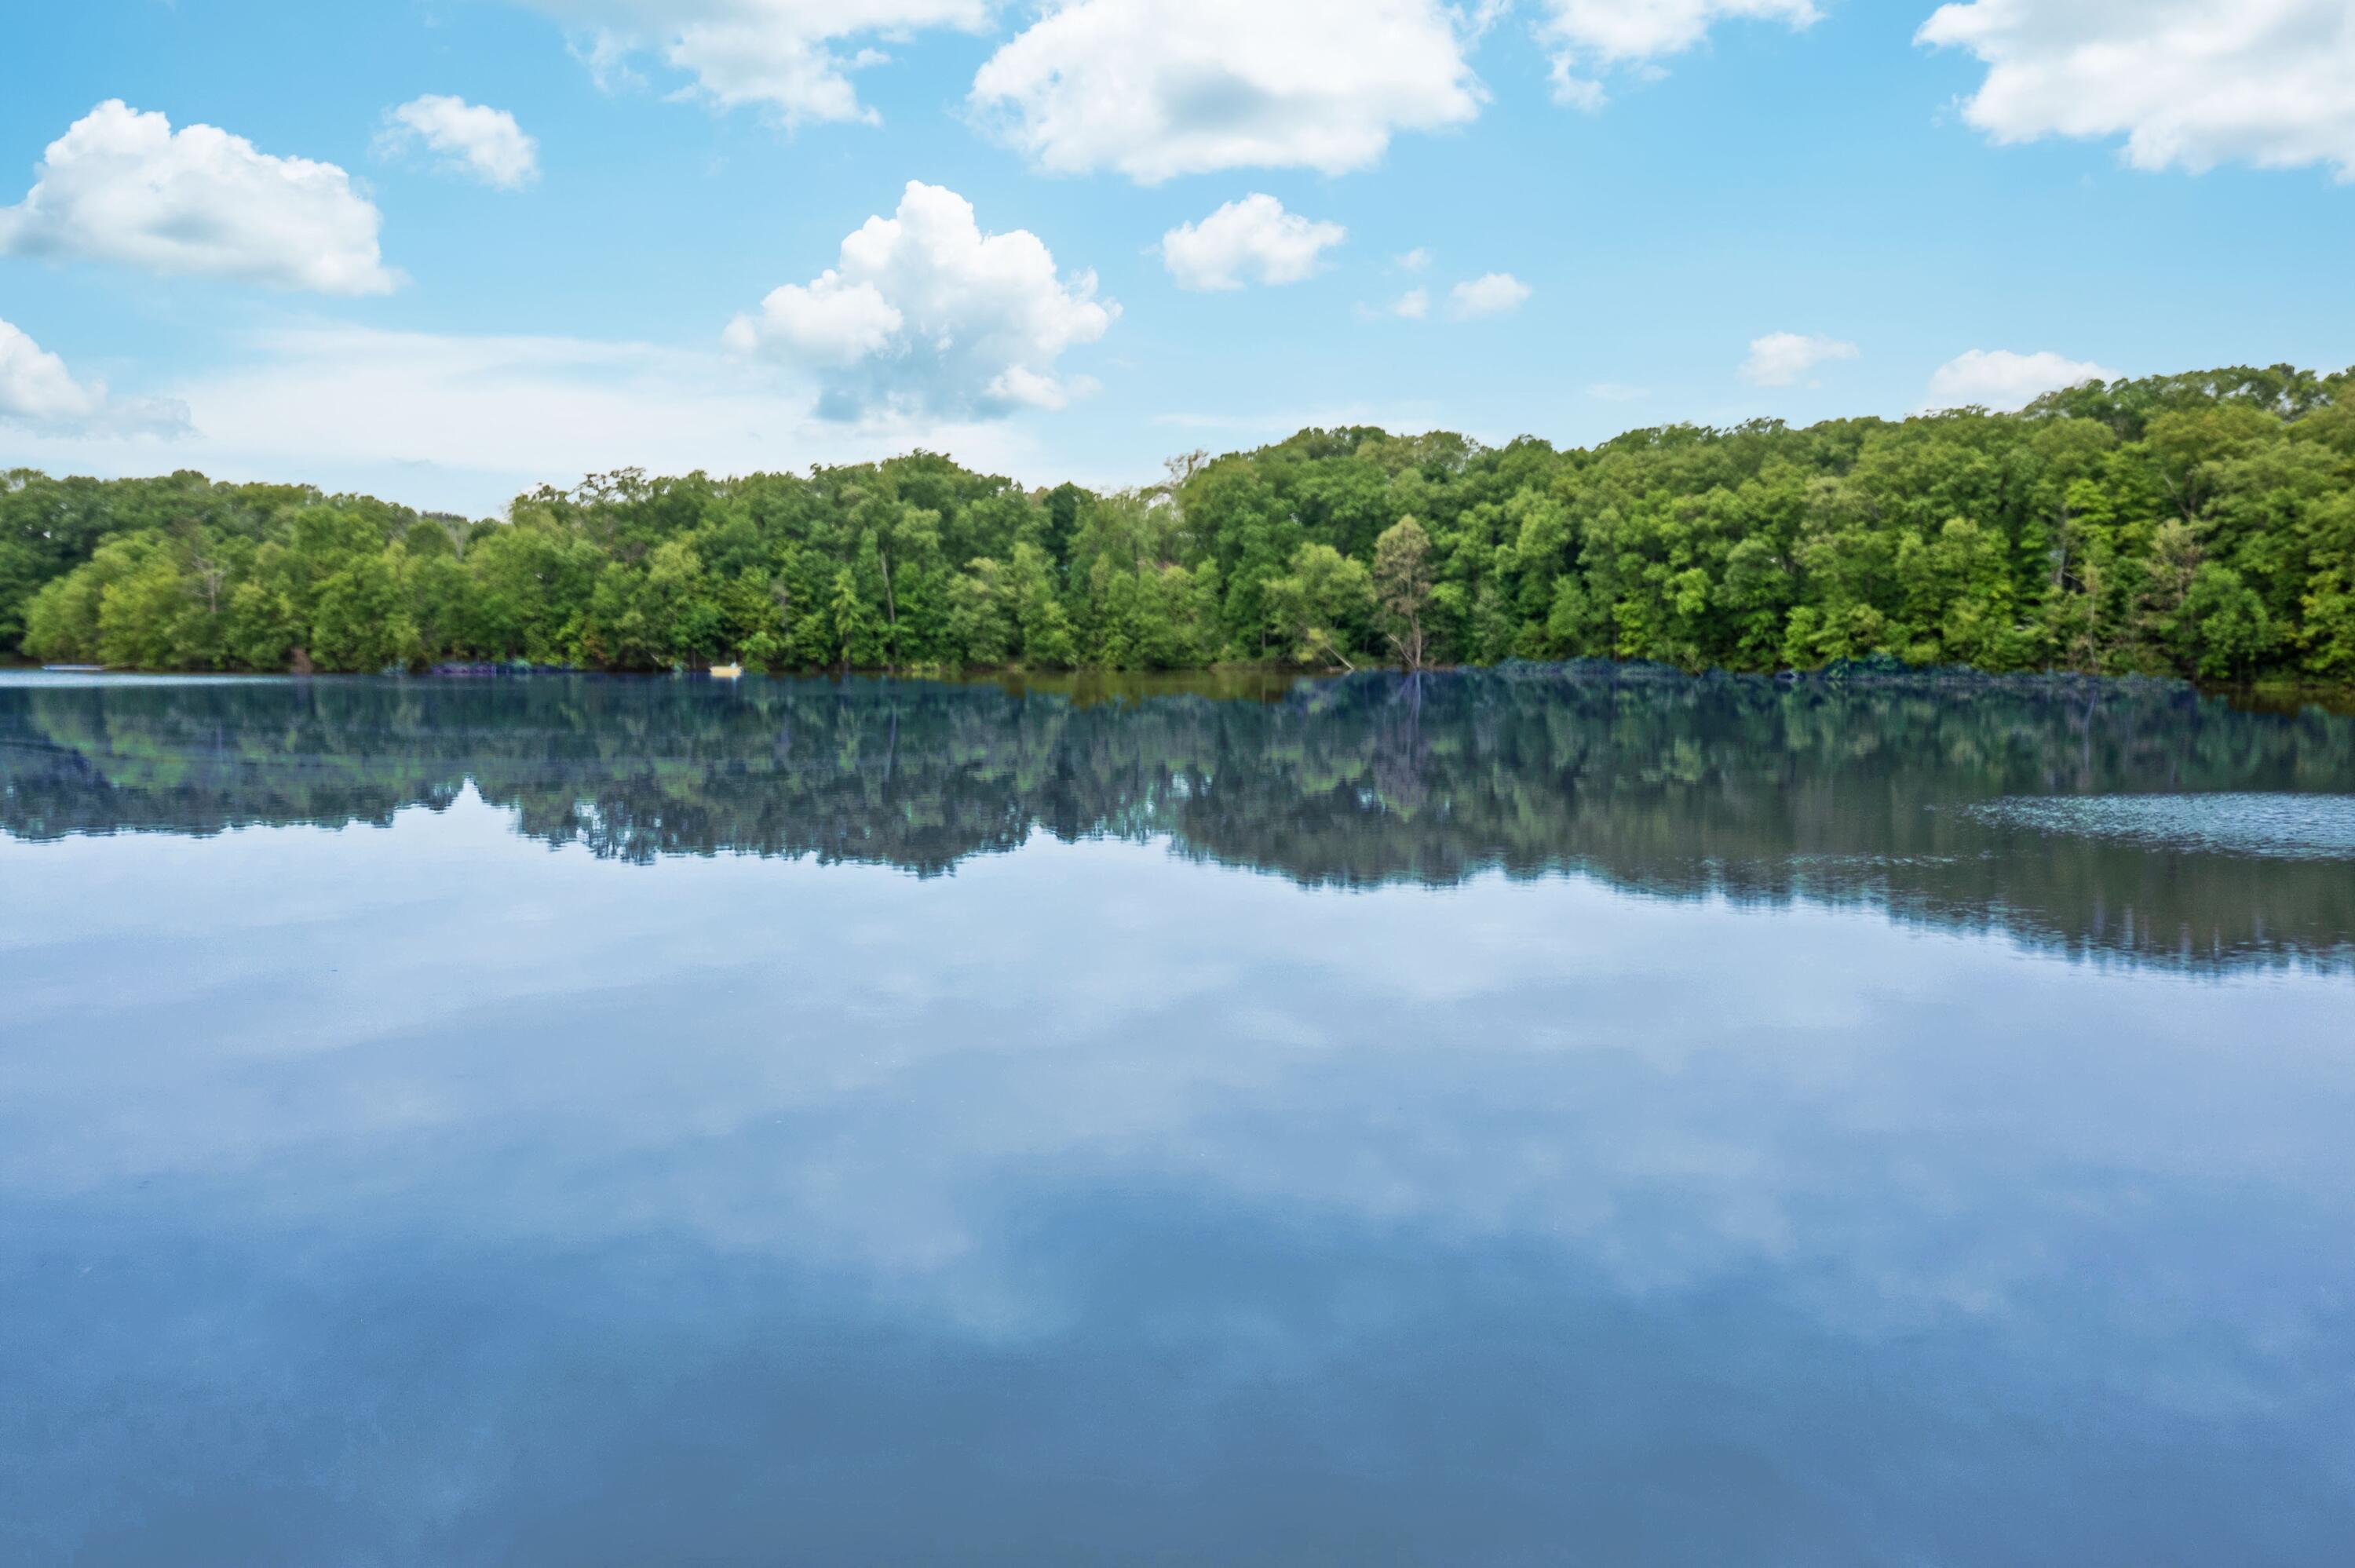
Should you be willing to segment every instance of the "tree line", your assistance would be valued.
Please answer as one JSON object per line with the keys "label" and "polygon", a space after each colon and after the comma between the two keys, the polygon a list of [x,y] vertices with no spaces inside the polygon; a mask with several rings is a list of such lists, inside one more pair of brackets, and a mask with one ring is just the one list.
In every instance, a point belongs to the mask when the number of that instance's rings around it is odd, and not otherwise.
{"label": "tree line", "polygon": [[1181,670],[1246,662],[1332,670],[1603,658],[1757,673],[1873,658],[1983,669],[2355,680],[2355,370],[2327,376],[2282,365],[2087,385],[2046,396],[2018,414],[1966,409],[1906,418],[1647,428],[1586,450],[1527,438],[1493,449],[1457,435],[1314,429],[1252,452],[1175,459],[1165,482],[1127,493],[1028,490],[923,451],[877,463],[724,479],[618,471],[517,497],[505,520],[474,521],[296,486],[214,483],[198,474],[106,482],[13,471],[0,480],[0,644],[37,659],[165,670],[367,672],[478,660],[644,672],[739,660],[764,671]]}

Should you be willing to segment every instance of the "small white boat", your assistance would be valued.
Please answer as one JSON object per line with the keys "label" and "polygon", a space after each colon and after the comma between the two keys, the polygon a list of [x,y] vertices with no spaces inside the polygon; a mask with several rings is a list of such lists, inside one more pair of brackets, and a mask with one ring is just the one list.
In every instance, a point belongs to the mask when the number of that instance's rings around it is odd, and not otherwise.
{"label": "small white boat", "polygon": [[745,672],[741,663],[731,663],[712,666],[708,673],[714,679],[735,680],[741,678]]}

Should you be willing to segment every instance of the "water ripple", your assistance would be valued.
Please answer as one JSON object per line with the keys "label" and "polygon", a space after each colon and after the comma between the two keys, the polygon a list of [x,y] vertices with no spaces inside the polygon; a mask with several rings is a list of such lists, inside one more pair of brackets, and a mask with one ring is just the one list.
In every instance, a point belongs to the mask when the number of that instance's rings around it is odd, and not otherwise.
{"label": "water ripple", "polygon": [[1969,809],[1966,814],[1987,824],[2070,836],[2126,842],[2151,849],[2308,861],[2355,860],[2355,796],[2232,792],[2058,797],[2010,797]]}

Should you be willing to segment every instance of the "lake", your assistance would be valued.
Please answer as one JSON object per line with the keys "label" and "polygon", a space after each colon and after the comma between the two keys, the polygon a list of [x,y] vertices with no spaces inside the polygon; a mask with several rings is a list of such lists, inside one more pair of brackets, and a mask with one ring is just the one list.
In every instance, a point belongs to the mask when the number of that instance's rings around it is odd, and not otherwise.
{"label": "lake", "polygon": [[1894,680],[1829,684],[1512,670],[1315,683],[980,684],[606,679],[189,681],[0,676],[0,1562],[28,1565],[1265,1564],[2323,1565],[2355,1560],[2355,720],[2234,710],[2167,684]]}

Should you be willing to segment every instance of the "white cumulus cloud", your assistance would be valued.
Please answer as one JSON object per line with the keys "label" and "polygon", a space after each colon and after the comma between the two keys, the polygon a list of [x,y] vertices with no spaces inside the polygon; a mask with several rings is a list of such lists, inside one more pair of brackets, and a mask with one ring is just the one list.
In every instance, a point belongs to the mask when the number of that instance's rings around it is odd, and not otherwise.
{"label": "white cumulus cloud", "polygon": [[1940,6],[1918,30],[1923,44],[1966,48],[1987,65],[1987,75],[1963,111],[1970,122],[2001,143],[2021,143],[2050,135],[2091,138],[2125,137],[2125,158],[2137,168],[2202,170],[2231,161],[2279,168],[2328,164],[2341,181],[2355,180],[2355,5],[2340,0],[1962,0]]}
{"label": "white cumulus cloud", "polygon": [[1290,212],[1273,196],[1255,194],[1222,206],[1199,224],[1187,223],[1166,233],[1159,247],[1166,265],[1181,288],[1199,291],[1236,290],[1253,281],[1271,285],[1302,281],[1320,270],[1322,252],[1345,241],[1347,229],[1336,223],[1311,220]]}
{"label": "white cumulus cloud", "polygon": [[1808,26],[1822,16],[1813,0],[1544,0],[1537,34],[1550,53],[1556,101],[1591,111],[1601,108],[1609,97],[1601,73],[1609,69],[1655,69],[1653,62],[1700,45],[1716,23],[1728,19],[1776,20],[1796,28]]}
{"label": "white cumulus cloud", "polygon": [[1751,341],[1749,355],[1739,370],[1743,378],[1761,387],[1785,387],[1793,385],[1825,362],[1859,358],[1860,352],[1855,344],[1828,337],[1777,331]]}
{"label": "white cumulus cloud", "polygon": [[[570,484],[586,473],[635,466],[658,473],[797,471],[813,462],[869,461],[918,448],[949,453],[977,468],[1050,484],[1074,474],[1071,454],[1048,451],[1032,428],[1011,421],[875,418],[852,424],[817,418],[803,388],[781,387],[770,367],[723,354],[717,344],[693,349],[610,340],[404,333],[323,321],[229,339],[226,360],[170,386],[193,414],[171,461],[228,479],[306,482],[484,516],[540,483]],[[8,458],[57,471],[126,474],[156,471],[155,442],[104,421],[94,427],[7,427]]]}
{"label": "white cumulus cloud", "polygon": [[2022,354],[2006,350],[1987,351],[1973,349],[1941,366],[1933,375],[1930,388],[1930,407],[1951,408],[1976,405],[2000,410],[2017,409],[2044,393],[2096,380],[2105,382],[2116,379],[2118,374],[2094,362],[2072,360],[2051,351]]}
{"label": "white cumulus cloud", "polygon": [[118,100],[101,103],[48,147],[30,190],[20,204],[0,209],[0,254],[99,260],[130,264],[163,273],[208,274],[287,289],[351,296],[387,292],[399,281],[382,264],[378,243],[381,215],[336,164],[262,154],[245,139],[211,126],[194,123],[175,132],[165,114],[135,111]]}
{"label": "white cumulus cloud", "polygon": [[970,204],[954,191],[911,181],[893,217],[874,217],[842,242],[838,265],[808,284],[786,284],[769,294],[757,313],[738,317],[727,331],[729,347],[806,370],[823,388],[818,410],[828,418],[852,418],[884,412],[993,418],[1023,407],[1060,408],[1084,385],[1058,378],[1054,363],[1068,349],[1103,338],[1119,307],[1099,298],[1092,271],[1062,278],[1046,244],[1026,230],[986,236]]}
{"label": "white cumulus cloud", "polygon": [[874,112],[860,101],[849,73],[884,58],[878,44],[931,27],[978,31],[989,26],[1001,0],[523,0],[527,4],[581,30],[586,41],[577,49],[605,81],[622,73],[623,62],[641,51],[657,51],[667,64],[693,77],[698,90],[719,106],[764,105],[788,123],[875,120]]}
{"label": "white cumulus cloud", "polygon": [[428,94],[389,111],[384,143],[392,150],[419,140],[451,164],[497,188],[514,190],[538,177],[538,142],[521,130],[512,112],[470,103],[456,96]]}
{"label": "white cumulus cloud", "polygon": [[1396,300],[1390,308],[1391,313],[1401,318],[1410,320],[1422,320],[1428,316],[1430,306],[1429,291],[1421,286],[1408,290]]}
{"label": "white cumulus cloud", "polygon": [[1508,313],[1518,308],[1534,292],[1530,287],[1508,273],[1497,272],[1456,284],[1450,292],[1448,313],[1453,319],[1463,320]]}
{"label": "white cumulus cloud", "polygon": [[11,323],[0,319],[0,423],[58,436],[176,434],[186,430],[189,419],[185,405],[164,400],[124,400],[112,397],[102,382],[82,382],[73,376],[59,355],[43,350],[31,337]]}
{"label": "white cumulus cloud", "polygon": [[971,101],[996,122],[1006,139],[1047,169],[1066,173],[1112,168],[1145,183],[1239,167],[1305,167],[1338,175],[1379,161],[1394,133],[1459,126],[1476,117],[1484,93],[1464,54],[1474,30],[1456,9],[1434,0],[1050,0],[1041,16],[987,61],[975,78]]}

